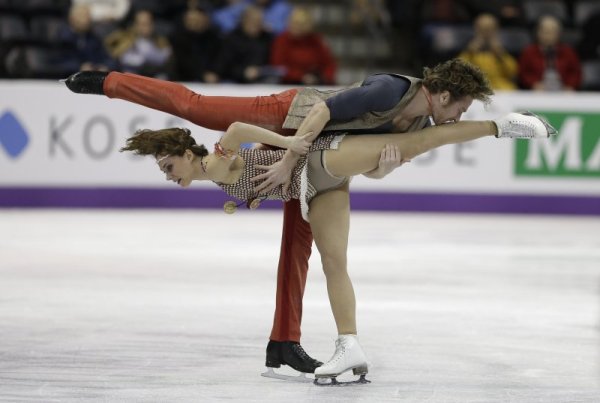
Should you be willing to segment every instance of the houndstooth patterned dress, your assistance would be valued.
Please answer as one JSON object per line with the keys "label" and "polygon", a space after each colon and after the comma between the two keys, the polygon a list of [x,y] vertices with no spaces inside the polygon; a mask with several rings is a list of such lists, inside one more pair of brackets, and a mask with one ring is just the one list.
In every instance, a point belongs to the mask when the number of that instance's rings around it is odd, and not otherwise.
{"label": "houndstooth patterned dress", "polygon": [[[282,184],[268,192],[256,194],[253,189],[261,183],[259,182],[254,183],[249,180],[265,171],[254,168],[258,165],[269,166],[282,159],[286,150],[239,149],[238,154],[245,162],[244,170],[237,182],[233,184],[214,182],[229,195],[243,201],[249,203],[256,199],[261,200],[266,199],[288,201],[292,199],[299,199],[301,204],[302,216],[308,222],[308,208],[310,200],[316,195],[316,191],[309,181],[307,169],[307,156],[302,156],[299,160],[292,172],[291,184],[288,190],[284,195]],[[345,135],[324,135],[317,137],[310,147],[309,152],[331,149],[336,149]]]}

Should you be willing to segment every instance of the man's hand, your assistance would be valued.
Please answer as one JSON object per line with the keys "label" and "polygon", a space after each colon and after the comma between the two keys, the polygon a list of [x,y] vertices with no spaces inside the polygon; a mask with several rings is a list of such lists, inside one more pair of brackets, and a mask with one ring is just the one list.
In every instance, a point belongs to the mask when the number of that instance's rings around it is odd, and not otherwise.
{"label": "man's hand", "polygon": [[381,153],[379,163],[377,168],[362,175],[374,179],[380,179],[386,176],[398,167],[407,162],[410,162],[410,160],[405,160],[401,158],[401,154],[397,146],[388,144],[382,149]]}
{"label": "man's hand", "polygon": [[288,149],[300,155],[304,155],[307,154],[312,143],[306,139],[314,133],[308,131],[306,134],[287,137],[286,138],[288,144],[287,149]]}
{"label": "man's hand", "polygon": [[283,184],[283,194],[286,194],[289,188],[291,181],[291,173],[296,164],[298,157],[293,155],[287,151],[283,158],[279,161],[270,166],[259,165],[255,165],[255,168],[267,171],[252,178],[251,179],[252,182],[257,182],[265,180],[253,189],[255,193],[268,192],[278,186]]}
{"label": "man's hand", "polygon": [[[267,192],[280,185],[283,185],[283,192],[287,193],[290,185],[291,173],[300,156],[289,148],[285,153],[281,161],[269,166],[256,165],[255,168],[267,171],[250,179],[252,182],[265,181],[253,188],[256,193],[263,192]],[[302,140],[312,143],[315,137],[319,135],[330,118],[330,112],[325,102],[319,102],[313,106],[303,121],[298,128],[295,137],[300,138],[299,142],[301,149],[306,147],[302,144]]]}

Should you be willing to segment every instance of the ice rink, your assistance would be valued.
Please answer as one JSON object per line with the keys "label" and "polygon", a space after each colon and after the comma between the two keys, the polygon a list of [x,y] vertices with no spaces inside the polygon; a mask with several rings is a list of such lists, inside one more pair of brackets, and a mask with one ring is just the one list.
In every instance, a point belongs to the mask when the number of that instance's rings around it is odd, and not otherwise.
{"label": "ice rink", "polygon": [[[7,210],[0,210],[0,400],[8,402],[202,402],[225,401],[256,402],[600,402],[600,218],[487,215],[438,215],[354,213],[352,219],[349,260],[357,296],[359,336],[371,363],[368,385],[332,388],[261,378],[274,307],[276,268],[279,249],[281,214],[276,211],[240,212],[230,217],[218,211],[178,210]],[[302,343],[309,354],[324,361],[333,353],[336,334],[327,299],[324,278],[315,249],[306,291]]]}

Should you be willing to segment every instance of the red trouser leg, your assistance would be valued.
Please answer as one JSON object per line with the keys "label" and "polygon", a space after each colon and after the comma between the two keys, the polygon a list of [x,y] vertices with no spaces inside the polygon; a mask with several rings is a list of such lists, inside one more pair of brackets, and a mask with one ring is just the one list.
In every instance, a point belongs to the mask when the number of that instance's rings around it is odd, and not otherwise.
{"label": "red trouser leg", "polygon": [[[284,135],[294,134],[281,128],[292,100],[297,91],[291,90],[269,96],[249,97],[236,97],[206,96],[198,94],[179,84],[132,74],[113,72],[105,78],[104,91],[108,97],[125,100],[180,117],[200,126],[215,130],[225,131],[234,120],[257,125],[279,132]],[[312,235],[309,224],[302,219],[298,200],[293,200],[284,204],[284,221],[277,283],[276,306],[273,328],[270,338],[277,341],[299,341],[301,332],[302,303],[308,268],[308,259],[311,253]]]}
{"label": "red trouser leg", "polygon": [[294,341],[299,342],[301,334],[300,327],[302,315],[302,303],[308,268],[308,260],[311,254],[312,236],[310,225],[302,218],[299,200],[294,199],[284,204],[284,221],[277,282],[276,308],[270,340],[278,341]]}
{"label": "red trouser leg", "polygon": [[232,122],[239,121],[260,126],[280,133],[291,102],[297,91],[295,89],[268,96],[243,97],[206,96],[194,92],[182,85],[172,82],[126,73],[111,72],[105,79],[103,90],[108,97],[121,99],[178,116],[195,124],[209,129],[224,131]]}

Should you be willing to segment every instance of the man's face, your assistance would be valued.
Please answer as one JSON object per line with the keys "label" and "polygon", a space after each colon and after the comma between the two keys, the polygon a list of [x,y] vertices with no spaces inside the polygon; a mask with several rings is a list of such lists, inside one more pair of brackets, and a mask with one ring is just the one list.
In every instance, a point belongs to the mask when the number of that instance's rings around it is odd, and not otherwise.
{"label": "man's face", "polygon": [[446,123],[457,122],[459,121],[463,113],[465,113],[472,103],[474,99],[470,96],[466,96],[462,98],[454,100],[448,91],[444,91],[437,94],[432,94],[432,117],[435,124],[438,125]]}

